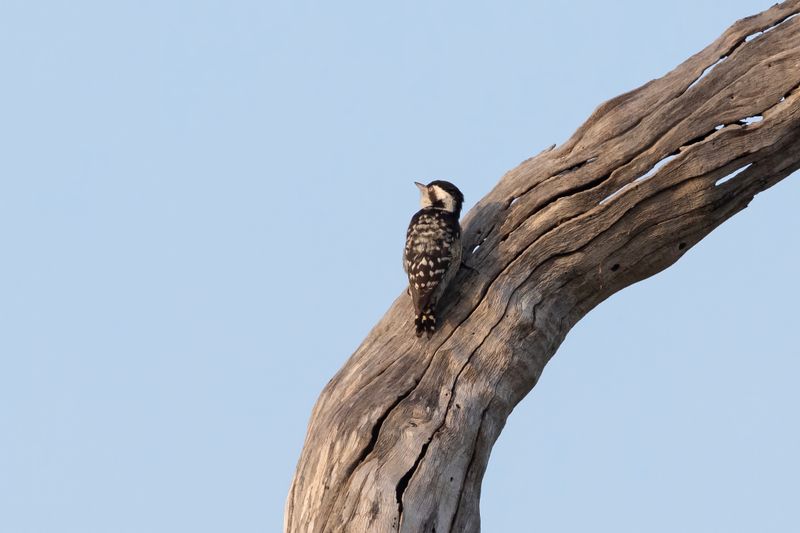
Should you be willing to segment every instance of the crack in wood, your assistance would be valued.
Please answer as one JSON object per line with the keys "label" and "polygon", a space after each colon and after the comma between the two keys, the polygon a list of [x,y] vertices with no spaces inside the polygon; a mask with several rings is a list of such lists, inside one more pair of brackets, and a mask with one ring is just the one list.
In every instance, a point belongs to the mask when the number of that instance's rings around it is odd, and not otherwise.
{"label": "crack in wood", "polygon": [[472,358],[485,341],[491,334],[494,328],[501,322],[502,318],[490,330],[477,346],[467,357],[454,379],[451,387],[447,405],[445,408],[441,423],[435,428],[430,437],[423,446],[413,465],[399,481],[396,490],[396,495],[399,506],[399,514],[402,521],[402,512],[403,508],[402,501],[402,497],[414,473],[423,459],[427,451],[428,447],[439,431],[443,428],[446,423],[448,414],[454,401],[455,391],[459,379],[462,374],[469,364]]}

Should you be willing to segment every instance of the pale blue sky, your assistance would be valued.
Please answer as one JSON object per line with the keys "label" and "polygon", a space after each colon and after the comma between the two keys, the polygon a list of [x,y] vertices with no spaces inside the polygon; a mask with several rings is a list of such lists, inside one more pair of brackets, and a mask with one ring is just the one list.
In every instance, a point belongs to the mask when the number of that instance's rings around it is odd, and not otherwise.
{"label": "pale blue sky", "polygon": [[[418,202],[413,180],[450,179],[462,187],[470,207],[508,169],[553,143],[563,142],[600,102],[659,76],[718,36],[732,21],[770,6],[771,0],[640,2],[351,2],[197,1],[41,2],[5,0],[0,4],[0,247],[0,532],[7,533],[75,533],[279,532],[285,496],[316,395],[405,286],[400,260],[405,227]],[[572,331],[533,392],[513,413],[492,454],[482,493],[483,530],[493,532],[783,532],[800,530],[800,426],[798,418],[800,359],[796,316],[800,192],[796,175],[768,191],[664,273],[617,294],[592,312]]]}

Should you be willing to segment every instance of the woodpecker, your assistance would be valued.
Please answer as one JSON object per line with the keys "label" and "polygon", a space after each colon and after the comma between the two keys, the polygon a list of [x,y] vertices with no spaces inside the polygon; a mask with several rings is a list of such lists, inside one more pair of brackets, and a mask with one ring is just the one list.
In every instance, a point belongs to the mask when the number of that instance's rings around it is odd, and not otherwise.
{"label": "woodpecker", "polygon": [[426,184],[415,182],[421,193],[421,208],[412,218],[408,227],[404,252],[404,269],[408,276],[409,284],[408,290],[414,306],[416,334],[418,338],[424,333],[430,338],[436,328],[436,305],[460,267],[462,254],[461,233],[459,218],[464,198],[460,190],[450,182],[438,180]]}

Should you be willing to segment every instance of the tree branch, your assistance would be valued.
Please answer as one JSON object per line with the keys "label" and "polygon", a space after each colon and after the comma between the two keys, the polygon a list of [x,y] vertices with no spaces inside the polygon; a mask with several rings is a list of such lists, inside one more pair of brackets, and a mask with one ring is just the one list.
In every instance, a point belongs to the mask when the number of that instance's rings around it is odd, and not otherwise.
{"label": "tree branch", "polygon": [[532,389],[546,364],[573,325],[606,297],[671,265],[712,230],[748,205],[752,197],[800,168],[800,15],[800,0],[790,0],[737,22],[712,44],[663,77],[602,104],[564,145],[544,152],[512,169],[464,219],[464,264],[441,306],[444,322],[432,340],[418,339],[413,334],[413,313],[408,296],[401,295],[353,355],[327,385],[316,404],[286,506],[285,529],[289,532],[478,531],[480,486],[490,452],[512,408]]}

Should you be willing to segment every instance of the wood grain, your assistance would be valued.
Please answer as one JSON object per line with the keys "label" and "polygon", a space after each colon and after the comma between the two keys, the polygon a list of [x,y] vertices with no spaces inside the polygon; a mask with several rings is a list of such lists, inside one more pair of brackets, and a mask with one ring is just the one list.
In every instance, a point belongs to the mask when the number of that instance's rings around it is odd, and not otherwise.
{"label": "wood grain", "polygon": [[713,229],[748,205],[752,197],[800,168],[800,15],[800,0],[790,0],[736,23],[713,43],[664,76],[602,104],[565,144],[547,150],[510,170],[464,218],[464,264],[439,310],[445,321],[431,340],[417,339],[413,332],[413,311],[409,297],[403,293],[323,391],[311,415],[307,436],[286,505],[285,531],[293,533],[340,532],[474,532],[480,530],[479,505],[481,483],[490,452],[511,410],[534,386],[543,369],[573,325],[608,296],[671,265]]}

